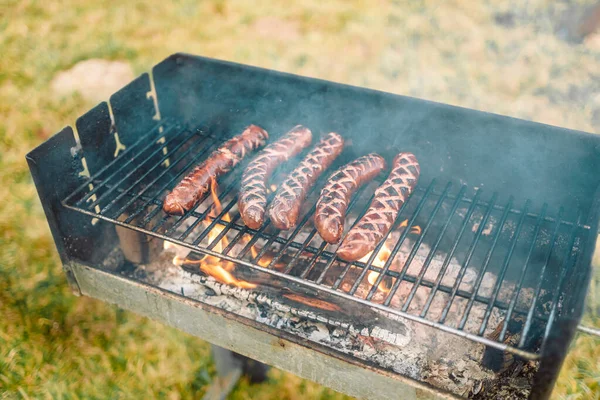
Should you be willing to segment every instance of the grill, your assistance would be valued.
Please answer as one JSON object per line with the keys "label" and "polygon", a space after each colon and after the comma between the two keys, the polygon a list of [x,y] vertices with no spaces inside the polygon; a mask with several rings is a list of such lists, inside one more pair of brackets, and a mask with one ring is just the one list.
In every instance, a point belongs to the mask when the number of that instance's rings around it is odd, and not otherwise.
{"label": "grill", "polygon": [[[68,128],[30,154],[29,162],[70,282],[81,291],[76,264],[105,268],[112,250],[122,244],[113,231],[118,226],[189,249],[191,263],[207,255],[240,267],[234,272],[239,279],[266,275],[279,283],[277,287],[336,305],[352,320],[366,324],[373,314],[414,323],[484,345],[488,355],[509,353],[540,364],[531,398],[547,397],[582,312],[585,291],[574,289],[588,286],[598,223],[599,195],[600,138],[583,134],[468,110],[183,55],[175,55],[154,68],[152,76],[145,74],[77,121],[77,135]],[[243,225],[236,204],[242,165],[220,180],[215,194],[206,194],[197,207],[176,218],[161,211],[163,197],[190,169],[249,122],[265,126],[274,140],[297,122],[319,132],[338,131],[351,141],[332,169],[372,150],[388,156],[400,150],[414,152],[422,163],[422,174],[416,191],[404,205],[390,233],[366,259],[351,263],[335,258],[335,246],[322,241],[312,223],[315,202],[326,176],[321,178],[308,197],[297,228],[286,232],[275,229],[268,221],[257,231]],[[351,200],[347,228],[365,212],[378,181],[362,188]],[[275,187],[295,165],[293,160],[277,170],[272,180]],[[196,266],[183,266],[193,274],[204,275]]]}

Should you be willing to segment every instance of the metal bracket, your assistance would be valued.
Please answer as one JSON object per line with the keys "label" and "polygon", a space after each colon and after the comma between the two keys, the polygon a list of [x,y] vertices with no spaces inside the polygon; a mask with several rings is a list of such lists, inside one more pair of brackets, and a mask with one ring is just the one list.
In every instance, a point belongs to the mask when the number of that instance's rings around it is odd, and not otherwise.
{"label": "metal bracket", "polygon": [[600,338],[600,329],[588,327],[582,325],[578,325],[577,329],[581,332],[598,337]]}
{"label": "metal bracket", "polygon": [[243,372],[243,360],[235,356],[235,354],[231,351],[218,346],[212,345],[211,350],[217,371],[217,375],[211,384],[203,398],[203,400],[225,400],[234,388],[241,377]]}

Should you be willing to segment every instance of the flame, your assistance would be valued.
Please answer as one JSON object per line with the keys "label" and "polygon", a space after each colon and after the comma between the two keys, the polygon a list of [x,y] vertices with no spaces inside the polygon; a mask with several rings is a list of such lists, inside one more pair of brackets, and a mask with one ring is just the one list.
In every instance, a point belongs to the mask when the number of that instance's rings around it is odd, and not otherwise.
{"label": "flame", "polygon": [[[390,249],[385,242],[376,257],[373,261],[372,265],[380,268],[384,268],[386,262],[391,254]],[[367,277],[369,284],[373,286],[376,282],[380,274],[375,271],[370,271]],[[378,289],[387,294],[390,290],[389,283],[384,278],[380,283]],[[413,226],[409,233],[420,235],[422,232],[421,226]],[[367,263],[372,254],[372,251],[358,261],[363,263]],[[404,219],[399,226],[401,228],[406,228],[408,225],[408,219]]]}
{"label": "flame", "polygon": [[245,289],[251,289],[256,287],[258,285],[235,278],[229,271],[228,268],[233,268],[233,263],[227,262],[223,263],[223,265],[219,264],[210,264],[205,261],[206,257],[199,260],[184,259],[176,256],[173,261],[175,265],[192,264],[198,264],[201,270],[218,281],[230,285]]}
{"label": "flame", "polygon": [[[262,267],[267,268],[273,259],[275,257],[271,254],[265,254],[260,259],[256,261],[258,265]],[[250,250],[252,258],[252,259],[256,259],[259,253],[259,251],[256,246],[257,245],[253,245]]]}
{"label": "flame", "polygon": [[[422,232],[422,230],[420,226],[416,225],[417,226],[412,226],[409,233],[420,235]],[[408,219],[406,219],[402,221],[399,226],[400,228],[404,228],[408,226]]]}
{"label": "flame", "polygon": [[[383,268],[391,253],[391,251],[385,242],[382,247],[373,261],[372,265],[379,268]],[[368,281],[371,286],[375,284],[380,274],[375,271],[370,271],[367,277]],[[383,279],[378,288],[380,290],[386,293],[391,289],[389,288]],[[371,252],[359,260],[360,262],[367,263],[373,252]]]}
{"label": "flame", "polygon": [[[235,269],[235,264],[229,261],[223,260],[211,255],[205,255],[199,260],[184,258],[176,255],[173,260],[174,265],[181,266],[184,264],[195,264],[199,265],[199,269],[219,282],[245,289],[252,289],[258,285],[234,277],[231,272]],[[213,206],[207,217],[202,223],[205,229],[210,225],[210,220],[223,212],[222,205],[218,196],[218,186],[215,179],[212,177],[210,188],[213,201]],[[217,224],[209,231],[207,238],[207,243],[212,243],[224,229],[223,225]],[[216,244],[213,248],[214,252],[221,253],[225,247],[230,243],[227,237],[223,236]],[[222,220],[227,222],[232,221],[229,212],[222,216]]]}

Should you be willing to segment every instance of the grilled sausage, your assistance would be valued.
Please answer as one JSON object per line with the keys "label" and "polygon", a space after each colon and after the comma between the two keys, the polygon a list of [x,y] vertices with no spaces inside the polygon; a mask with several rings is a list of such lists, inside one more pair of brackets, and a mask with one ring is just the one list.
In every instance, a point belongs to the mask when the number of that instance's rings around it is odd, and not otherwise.
{"label": "grilled sausage", "polygon": [[337,243],[341,238],[344,228],[344,224],[346,213],[351,197],[359,187],[376,177],[379,173],[385,169],[385,159],[376,153],[372,153],[361,157],[346,165],[337,170],[329,179],[325,186],[322,190],[316,208],[314,222],[319,233],[324,240],[329,243]]}
{"label": "grilled sausage", "polygon": [[255,125],[250,125],[239,135],[229,140],[216,150],[204,161],[193,169],[166,197],[163,204],[163,210],[167,213],[173,215],[183,215],[185,211],[192,209],[204,194],[208,192],[211,180],[230,171],[243,159],[246,154],[255,150],[265,145],[268,138],[268,133],[263,129]]}
{"label": "grilled sausage", "polygon": [[337,251],[337,255],[342,259],[348,261],[357,261],[375,249],[378,243],[387,235],[401,208],[412,192],[417,183],[420,172],[420,166],[415,156],[411,153],[400,153],[394,158],[392,170],[383,184],[375,191],[375,195],[366,213],[349,232]]}
{"label": "grilled sausage", "polygon": [[344,140],[339,134],[332,132],[325,136],[308,154],[280,186],[269,208],[269,215],[274,226],[282,230],[290,229],[296,225],[301,207],[306,197],[307,192],[314,184],[323,171],[327,169],[343,150]]}
{"label": "grilled sausage", "polygon": [[308,128],[298,125],[291,130],[282,138],[266,147],[247,167],[244,172],[242,177],[240,193],[238,203],[238,208],[243,221],[250,229],[257,229],[261,227],[264,221],[264,216],[267,204],[267,194],[266,185],[269,178],[278,165],[301,152],[305,148],[309,146],[312,140],[312,133]]}

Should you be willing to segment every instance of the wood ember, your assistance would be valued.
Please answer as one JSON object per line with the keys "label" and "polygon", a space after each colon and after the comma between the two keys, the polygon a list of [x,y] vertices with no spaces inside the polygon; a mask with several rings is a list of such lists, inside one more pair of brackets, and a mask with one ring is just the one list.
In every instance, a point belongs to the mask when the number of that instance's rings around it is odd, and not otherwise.
{"label": "wood ember", "polygon": [[189,273],[165,261],[169,256],[161,257],[161,267],[151,266],[141,266],[132,273],[134,277],[162,288],[211,305],[329,347],[341,352],[400,374],[444,388],[460,395],[465,395],[480,382],[494,380],[494,373],[480,364],[485,346],[394,316],[407,329],[394,331],[376,322],[369,326],[361,326],[337,320],[329,315],[325,317],[318,308],[310,307],[292,306],[279,299],[267,294],[224,285],[211,278]]}

